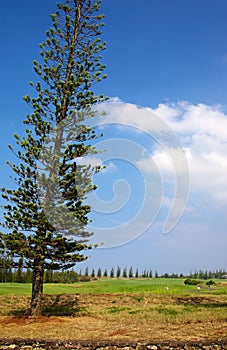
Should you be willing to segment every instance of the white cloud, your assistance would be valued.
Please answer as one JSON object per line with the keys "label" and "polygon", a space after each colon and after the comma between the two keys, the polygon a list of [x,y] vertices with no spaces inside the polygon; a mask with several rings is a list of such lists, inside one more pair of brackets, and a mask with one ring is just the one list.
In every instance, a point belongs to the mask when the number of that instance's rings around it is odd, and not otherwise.
{"label": "white cloud", "polygon": [[117,168],[116,164],[111,161],[112,162],[110,162],[107,164],[105,164],[105,168],[101,171],[104,173],[109,173],[115,171]]}
{"label": "white cloud", "polygon": [[[194,105],[186,102],[182,102],[175,104],[160,104],[157,108],[153,109],[146,107],[142,108],[130,103],[125,103],[116,98],[103,106],[107,113],[105,119],[105,123],[112,122],[129,125],[145,131],[153,136],[156,135],[156,140],[166,147],[166,151],[161,146],[154,149],[149,158],[140,159],[139,163],[140,167],[147,172],[152,172],[154,162],[162,174],[166,175],[166,181],[173,181],[174,169],[171,159],[168,155],[168,144],[167,147],[162,133],[171,135],[171,131],[176,134],[184,150],[189,165],[191,193],[202,193],[208,195],[214,199],[223,202],[227,204],[227,117],[218,106],[214,107],[203,104]],[[172,134],[171,139],[175,141]],[[174,153],[172,153],[172,158],[174,158]],[[171,151],[174,152],[174,147]]]}
{"label": "white cloud", "polygon": [[89,165],[93,167],[100,166],[102,165],[102,161],[98,157],[92,156],[88,155],[90,156],[79,157],[75,159],[77,164],[81,165],[85,165],[87,166]]}

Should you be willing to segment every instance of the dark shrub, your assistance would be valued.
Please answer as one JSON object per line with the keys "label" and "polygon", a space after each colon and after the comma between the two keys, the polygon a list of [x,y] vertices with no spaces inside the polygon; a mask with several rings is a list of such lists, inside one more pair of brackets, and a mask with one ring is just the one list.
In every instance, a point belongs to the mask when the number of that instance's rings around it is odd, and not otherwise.
{"label": "dark shrub", "polygon": [[184,282],[185,285],[197,285],[202,283],[204,283],[199,280],[187,278]]}
{"label": "dark shrub", "polygon": [[212,280],[210,280],[206,282],[206,286],[207,284],[210,288],[211,285],[215,285],[216,283]]}

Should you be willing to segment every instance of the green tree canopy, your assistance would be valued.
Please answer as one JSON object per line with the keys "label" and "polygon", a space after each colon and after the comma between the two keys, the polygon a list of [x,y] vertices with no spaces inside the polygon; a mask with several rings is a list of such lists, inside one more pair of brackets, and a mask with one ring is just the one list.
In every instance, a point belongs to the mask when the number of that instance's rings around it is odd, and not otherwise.
{"label": "green tree canopy", "polygon": [[97,137],[94,129],[90,127],[86,121],[97,114],[95,106],[105,99],[102,95],[94,95],[93,86],[104,78],[103,71],[105,67],[100,62],[100,52],[105,49],[105,43],[100,39],[103,15],[100,14],[101,1],[83,0],[66,0],[62,3],[58,3],[56,13],[51,14],[52,26],[46,33],[46,40],[40,45],[41,51],[41,62],[34,61],[34,69],[40,79],[37,83],[30,82],[36,92],[35,98],[25,95],[24,99],[32,109],[32,113],[23,121],[26,126],[26,137],[15,136],[17,148],[9,147],[17,157],[17,163],[8,162],[14,174],[16,185],[15,189],[1,188],[2,196],[6,202],[4,209],[4,233],[2,233],[3,247],[14,259],[15,264],[23,257],[23,267],[32,268],[33,282],[31,305],[31,313],[34,317],[40,314],[43,288],[44,273],[45,269],[52,270],[68,269],[86,258],[85,251],[91,247],[88,240],[92,232],[87,232],[86,227],[89,221],[90,206],[84,203],[87,193],[95,189],[91,176],[101,168],[79,163],[79,159],[96,151],[92,144],[93,140]]}

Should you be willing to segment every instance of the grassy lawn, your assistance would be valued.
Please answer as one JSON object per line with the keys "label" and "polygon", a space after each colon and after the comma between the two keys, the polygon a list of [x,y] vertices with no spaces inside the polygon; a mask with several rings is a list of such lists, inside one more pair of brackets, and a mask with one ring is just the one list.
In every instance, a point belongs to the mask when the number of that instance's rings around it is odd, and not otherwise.
{"label": "grassy lawn", "polygon": [[104,278],[96,281],[66,285],[60,284],[46,284],[44,290],[44,317],[34,321],[25,315],[29,305],[31,290],[31,284],[13,284],[7,283],[0,284],[0,321],[1,337],[21,337],[42,338],[81,339],[158,340],[186,340],[209,339],[227,339],[227,282],[217,281],[215,285],[210,288],[203,284],[198,293],[197,286],[184,286],[184,279],[127,279],[129,280]]}
{"label": "grassy lawn", "polygon": [[[167,279],[163,278],[143,279],[114,279],[104,278],[96,281],[75,283],[76,284],[44,284],[44,294],[61,294],[65,293],[70,294],[92,294],[125,293],[148,293],[167,294],[165,293],[174,294],[188,294],[197,292],[197,286],[192,286],[184,285],[184,279]],[[31,295],[31,284],[1,283],[0,286],[0,295]],[[223,294],[227,294],[227,282],[219,281],[217,279],[217,285],[210,288],[203,284],[200,293]]]}

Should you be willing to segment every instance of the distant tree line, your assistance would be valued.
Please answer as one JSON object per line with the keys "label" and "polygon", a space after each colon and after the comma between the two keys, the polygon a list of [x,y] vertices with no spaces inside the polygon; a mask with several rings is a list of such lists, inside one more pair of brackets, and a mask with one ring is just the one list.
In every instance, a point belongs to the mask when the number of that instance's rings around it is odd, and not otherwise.
{"label": "distant tree line", "polygon": [[[89,270],[87,266],[84,271],[77,272],[73,270],[61,271],[56,271],[46,270],[44,277],[44,283],[63,283],[86,282],[92,279],[105,277],[112,278],[187,278],[196,279],[209,280],[217,278],[221,278],[227,274],[227,273],[224,269],[220,269],[215,271],[204,271],[200,270],[195,272],[188,275],[172,273],[172,274],[165,273],[159,275],[157,271],[153,273],[151,269],[145,270],[139,272],[138,268],[133,269],[132,265],[129,269],[118,266],[116,269],[112,268],[108,271],[107,269],[103,269],[99,267],[97,270],[93,269]],[[9,257],[5,256],[0,256],[0,282],[28,283],[32,283],[32,273],[31,269],[26,269],[22,268],[23,264],[23,260],[19,259],[15,267],[14,263]]]}
{"label": "distant tree line", "polygon": [[[98,268],[96,272],[93,268],[90,272],[87,266],[84,272],[84,276],[93,278],[97,277],[99,278],[103,277],[118,278],[152,278],[187,278],[200,279],[207,280],[217,278],[221,278],[226,275],[227,277],[227,272],[223,269],[219,269],[214,271],[200,270],[186,275],[182,273],[179,274],[175,273],[168,274],[170,273],[159,274],[156,270],[154,273],[151,269],[146,269],[141,272],[139,272],[138,268],[134,269],[131,266],[129,269],[118,266],[116,269],[112,268],[108,271],[107,269],[102,270],[101,268]],[[80,274],[81,276],[81,271]]]}

